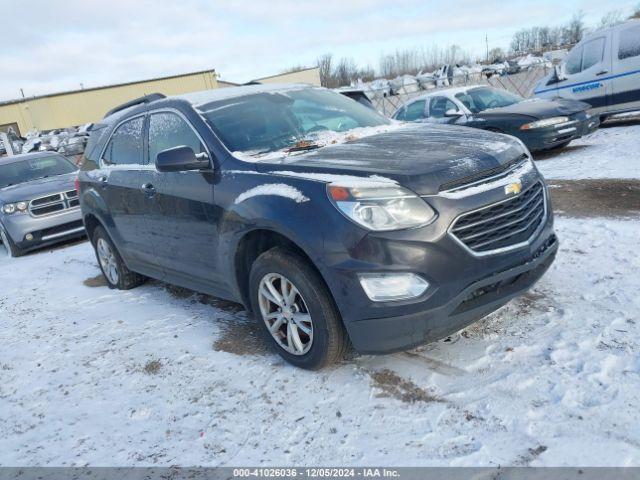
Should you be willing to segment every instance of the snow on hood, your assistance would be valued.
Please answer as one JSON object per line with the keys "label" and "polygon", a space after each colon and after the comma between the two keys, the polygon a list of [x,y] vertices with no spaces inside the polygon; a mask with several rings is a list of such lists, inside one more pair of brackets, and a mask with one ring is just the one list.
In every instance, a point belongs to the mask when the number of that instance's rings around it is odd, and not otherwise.
{"label": "snow on hood", "polygon": [[[349,130],[344,132],[326,131],[322,131],[308,138],[311,143],[316,144],[322,147],[330,145],[335,145],[352,142],[360,139],[379,134],[393,131],[407,126],[403,122],[391,121],[391,123],[373,127],[362,127]],[[281,160],[292,155],[298,155],[309,152],[305,151],[288,152],[284,150],[276,150],[278,151],[269,152],[262,154],[258,154],[247,151],[235,151],[231,153],[236,157],[241,160],[254,163],[267,161]]]}
{"label": "snow on hood", "polygon": [[278,196],[291,199],[298,203],[309,201],[309,198],[304,195],[301,191],[289,185],[283,184],[264,184],[252,188],[242,193],[235,199],[234,204],[239,204],[250,198],[258,196]]}
{"label": "snow on hood", "polygon": [[397,185],[396,181],[388,178],[376,175],[366,176],[362,176],[334,174],[329,174],[309,172],[277,171],[272,171],[270,174],[304,179],[338,185],[350,188],[365,188],[370,187],[393,186]]}

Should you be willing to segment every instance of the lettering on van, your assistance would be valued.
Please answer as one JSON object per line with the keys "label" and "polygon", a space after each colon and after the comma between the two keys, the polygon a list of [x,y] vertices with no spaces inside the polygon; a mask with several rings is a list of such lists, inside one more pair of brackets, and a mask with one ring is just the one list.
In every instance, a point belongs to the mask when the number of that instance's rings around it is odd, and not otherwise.
{"label": "lettering on van", "polygon": [[597,89],[602,87],[603,86],[601,82],[594,82],[596,83],[591,83],[586,85],[582,85],[577,87],[572,88],[572,92],[574,93],[578,93]]}

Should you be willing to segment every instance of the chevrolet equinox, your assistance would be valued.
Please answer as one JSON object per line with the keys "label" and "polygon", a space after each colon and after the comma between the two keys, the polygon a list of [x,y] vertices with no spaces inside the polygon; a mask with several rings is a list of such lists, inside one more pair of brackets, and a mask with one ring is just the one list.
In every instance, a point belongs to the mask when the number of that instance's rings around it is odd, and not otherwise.
{"label": "chevrolet equinox", "polygon": [[357,351],[369,353],[393,352],[443,338],[493,311],[532,286],[551,265],[558,247],[546,185],[522,143],[513,137],[463,127],[393,122],[337,92],[303,85],[257,85],[207,91],[171,97],[155,93],[113,109],[93,127],[77,183],[84,223],[102,271],[111,288],[131,289],[150,277],[243,304],[256,317],[266,338],[287,361],[301,368],[316,369],[340,360],[350,342]]}

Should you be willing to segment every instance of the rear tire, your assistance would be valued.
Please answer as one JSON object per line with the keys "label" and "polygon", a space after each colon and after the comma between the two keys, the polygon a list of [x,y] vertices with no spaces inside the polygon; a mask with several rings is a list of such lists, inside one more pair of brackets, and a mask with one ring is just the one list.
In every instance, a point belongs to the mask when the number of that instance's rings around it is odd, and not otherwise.
{"label": "rear tire", "polygon": [[2,224],[0,224],[0,239],[6,250],[6,254],[9,258],[13,258],[21,256],[24,254],[24,251],[15,245],[8,232],[7,232]]}
{"label": "rear tire", "polygon": [[[317,370],[340,361],[344,356],[349,343],[347,334],[332,296],[320,275],[301,257],[281,247],[276,247],[260,255],[251,268],[249,283],[250,301],[255,317],[268,341],[286,361],[299,368]],[[272,294],[275,288],[276,295]]]}
{"label": "rear tire", "polygon": [[107,281],[109,288],[113,289],[126,290],[134,288],[142,284],[146,279],[145,277],[128,269],[115,246],[103,227],[98,226],[93,233],[92,241],[96,255],[97,260],[103,275]]}

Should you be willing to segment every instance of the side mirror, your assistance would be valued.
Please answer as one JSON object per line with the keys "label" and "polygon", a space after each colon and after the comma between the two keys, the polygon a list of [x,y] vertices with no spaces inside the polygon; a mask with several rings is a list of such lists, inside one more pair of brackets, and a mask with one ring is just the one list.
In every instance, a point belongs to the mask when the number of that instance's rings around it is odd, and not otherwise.
{"label": "side mirror", "polygon": [[455,109],[450,109],[445,112],[445,117],[459,117],[463,115],[464,114],[460,111]]}
{"label": "side mirror", "polygon": [[174,172],[194,170],[198,170],[208,168],[210,164],[209,159],[206,153],[195,154],[191,148],[186,146],[180,146],[165,150],[158,153],[156,160],[156,167],[159,172]]}
{"label": "side mirror", "polygon": [[557,83],[561,81],[566,80],[566,76],[564,75],[563,70],[562,64],[556,64],[553,68],[553,72],[549,79],[547,85]]}

